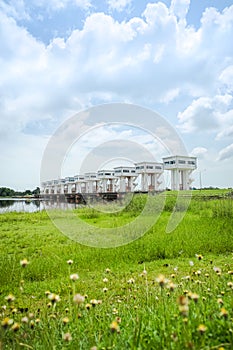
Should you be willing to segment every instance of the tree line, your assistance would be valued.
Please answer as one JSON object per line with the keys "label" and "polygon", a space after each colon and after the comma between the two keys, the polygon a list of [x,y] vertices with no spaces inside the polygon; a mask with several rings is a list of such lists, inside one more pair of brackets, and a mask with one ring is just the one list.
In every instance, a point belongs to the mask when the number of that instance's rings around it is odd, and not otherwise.
{"label": "tree line", "polygon": [[16,191],[10,188],[4,187],[0,187],[0,197],[7,197],[24,196],[35,196],[35,197],[39,196],[40,192],[40,188],[39,187],[35,187],[37,188],[33,190],[28,190],[28,189],[24,191]]}

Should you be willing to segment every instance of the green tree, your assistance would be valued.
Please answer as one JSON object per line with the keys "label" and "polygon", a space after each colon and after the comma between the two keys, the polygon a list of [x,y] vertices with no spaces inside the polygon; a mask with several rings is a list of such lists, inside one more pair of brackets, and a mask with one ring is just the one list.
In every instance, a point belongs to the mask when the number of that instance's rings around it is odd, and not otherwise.
{"label": "green tree", "polygon": [[0,190],[0,197],[10,197],[15,195],[15,191],[12,189],[5,187],[1,187]]}
{"label": "green tree", "polygon": [[35,187],[37,188],[33,190],[32,193],[34,196],[38,196],[40,193],[40,188],[39,187]]}

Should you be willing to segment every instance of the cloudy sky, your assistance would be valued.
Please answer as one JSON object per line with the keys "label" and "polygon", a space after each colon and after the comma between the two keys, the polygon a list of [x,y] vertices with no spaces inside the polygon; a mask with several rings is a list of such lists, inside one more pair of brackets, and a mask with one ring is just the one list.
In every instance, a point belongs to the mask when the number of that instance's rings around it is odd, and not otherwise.
{"label": "cloudy sky", "polygon": [[[198,157],[198,169],[194,175],[195,180],[194,185],[199,186],[201,173],[202,186],[233,187],[233,44],[233,9],[232,0],[173,0],[153,1],[139,0],[0,0],[0,162],[1,166],[0,185],[20,190],[28,188],[33,189],[40,184],[40,170],[43,154],[50,138],[62,124],[78,112],[99,104],[115,102],[126,102],[148,108],[159,113],[171,124],[185,144],[188,153]],[[124,136],[134,142],[141,136],[123,129],[100,128],[96,137],[104,142],[120,139]],[[79,152],[70,152],[78,159],[88,144],[84,142]]]}

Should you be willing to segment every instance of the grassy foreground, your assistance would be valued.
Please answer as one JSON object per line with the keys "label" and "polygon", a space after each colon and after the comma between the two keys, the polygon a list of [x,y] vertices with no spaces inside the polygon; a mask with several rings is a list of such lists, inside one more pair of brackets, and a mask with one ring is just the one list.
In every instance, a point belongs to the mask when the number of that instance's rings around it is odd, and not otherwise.
{"label": "grassy foreground", "polygon": [[[228,191],[213,194],[213,200],[198,192],[194,195],[188,210],[179,226],[170,234],[165,232],[176,198],[174,193],[169,193],[163,210],[156,224],[141,238],[121,247],[105,249],[86,247],[66,238],[53,224],[45,211],[31,214],[16,213],[0,214],[0,349],[162,349],[233,349],[233,228],[232,224],[233,214],[232,198],[228,195]],[[145,203],[145,196],[137,195],[124,211],[106,214],[89,208],[79,209],[74,213],[94,227],[111,227],[131,222],[141,211]]]}

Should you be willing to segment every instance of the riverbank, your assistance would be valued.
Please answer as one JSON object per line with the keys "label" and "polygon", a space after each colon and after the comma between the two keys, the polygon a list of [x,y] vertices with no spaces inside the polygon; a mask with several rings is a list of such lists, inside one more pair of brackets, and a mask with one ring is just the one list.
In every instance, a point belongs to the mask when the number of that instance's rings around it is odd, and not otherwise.
{"label": "riverbank", "polygon": [[35,197],[19,196],[15,196],[11,197],[0,197],[0,201],[7,200],[11,201],[14,200],[26,200],[30,201],[33,200],[31,201],[35,200],[33,201],[38,200],[43,200],[43,199],[39,197]]}

